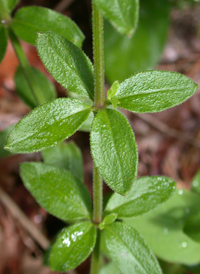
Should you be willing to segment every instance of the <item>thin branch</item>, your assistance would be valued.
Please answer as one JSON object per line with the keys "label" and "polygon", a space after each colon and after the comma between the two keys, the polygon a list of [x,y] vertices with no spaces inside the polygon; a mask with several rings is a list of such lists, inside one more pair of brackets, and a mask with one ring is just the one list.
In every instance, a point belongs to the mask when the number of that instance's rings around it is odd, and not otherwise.
{"label": "thin branch", "polygon": [[55,5],[57,6],[53,9],[56,11],[62,13],[63,12],[71,5],[74,0],[61,0],[58,5]]}
{"label": "thin branch", "polygon": [[18,206],[7,194],[4,190],[0,188],[0,199],[3,205],[10,211],[14,218],[18,220],[21,224],[28,232],[33,239],[41,246],[44,250],[48,248],[50,243],[48,240],[40,231],[29,219]]}
{"label": "thin branch", "polygon": [[194,138],[182,132],[172,128],[168,126],[156,118],[148,114],[134,114],[140,119],[152,126],[156,129],[165,134],[169,136],[173,137],[182,141],[193,146],[200,148],[200,140]]}

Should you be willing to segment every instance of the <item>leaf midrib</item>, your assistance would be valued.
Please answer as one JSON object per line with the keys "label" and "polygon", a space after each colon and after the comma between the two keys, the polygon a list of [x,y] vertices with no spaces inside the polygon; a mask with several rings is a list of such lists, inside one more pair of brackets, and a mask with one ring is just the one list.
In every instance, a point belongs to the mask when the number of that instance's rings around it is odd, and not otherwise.
{"label": "leaf midrib", "polygon": [[[72,116],[85,111],[89,110],[89,108],[87,108],[83,110],[72,114],[72,115],[67,116],[59,120],[58,120],[54,123],[50,125],[48,125],[44,127],[42,127],[40,131],[35,132],[32,134],[31,134],[26,137],[19,140],[18,138],[17,141],[12,142],[12,146],[16,144],[17,143],[19,143],[28,139],[31,137],[32,137],[39,134],[42,130],[43,128],[43,131],[49,128],[50,127],[55,126],[58,122],[60,125],[60,122],[68,118],[72,117]],[[9,149],[9,146],[8,147]]]}
{"label": "leaf midrib", "polygon": [[133,254],[129,246],[123,241],[122,240],[120,237],[117,237],[119,236],[115,233],[114,232],[108,225],[106,228],[107,229],[111,232],[110,233],[114,235],[116,239],[118,239],[118,241],[122,243],[130,253],[139,267],[143,270],[144,270],[146,274],[148,274],[150,273],[147,273],[143,266],[141,265],[137,259]]}
{"label": "leaf midrib", "polygon": [[[162,93],[169,91],[179,91],[184,90],[188,88],[192,89],[191,88],[193,87],[189,86],[187,86],[183,88],[169,88],[165,89],[167,88],[159,89],[152,89],[149,91],[147,91],[139,93],[133,94],[135,93],[129,94],[131,93],[124,95],[126,94],[122,94],[122,96],[120,96],[120,91],[115,97],[118,99],[133,97],[139,96],[142,95],[144,96],[145,95],[153,94],[161,92]],[[135,90],[131,91],[132,92]]]}

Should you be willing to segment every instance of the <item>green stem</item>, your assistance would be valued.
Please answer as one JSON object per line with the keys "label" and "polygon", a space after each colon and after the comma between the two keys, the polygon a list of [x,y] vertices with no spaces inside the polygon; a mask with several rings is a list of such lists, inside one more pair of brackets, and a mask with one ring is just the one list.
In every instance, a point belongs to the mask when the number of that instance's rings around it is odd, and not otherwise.
{"label": "green stem", "polygon": [[105,100],[105,92],[104,87],[105,89],[104,80],[105,76],[104,75],[104,43],[103,22],[103,17],[96,6],[93,0],[92,5],[92,15],[93,21],[92,19],[93,31],[93,57],[94,61],[95,81],[95,91],[94,106],[98,108],[100,108],[104,106]]}
{"label": "green stem", "polygon": [[100,232],[98,229],[97,233],[97,237],[95,246],[92,254],[91,261],[91,270],[90,274],[98,274],[99,272],[99,265],[100,249]]}
{"label": "green stem", "polygon": [[102,220],[102,215],[103,197],[103,184],[102,179],[97,168],[95,167],[94,166],[93,173],[93,222],[97,224],[99,224]]}
{"label": "green stem", "polygon": [[9,21],[10,19],[10,12],[8,8],[8,1],[6,0],[0,0],[0,19],[3,21]]}
{"label": "green stem", "polygon": [[[101,15],[94,2],[94,0],[92,0],[92,13],[93,21],[92,19],[93,33],[93,54],[94,64],[95,84],[95,88],[94,107],[100,108],[104,107],[105,101],[104,81],[105,77],[104,74],[104,50],[103,27],[103,16]],[[102,220],[103,195],[103,182],[98,170],[94,165],[93,174],[93,223],[99,224]],[[94,250],[92,254],[91,267],[90,274],[99,274],[99,266],[100,244],[100,232],[97,227],[97,239],[96,244]]]}
{"label": "green stem", "polygon": [[8,29],[9,36],[16,54],[19,61],[24,75],[30,88],[35,99],[37,105],[43,104],[46,101],[41,93],[39,88],[34,78],[33,77],[32,71],[25,54],[17,37],[14,33],[10,27]]}

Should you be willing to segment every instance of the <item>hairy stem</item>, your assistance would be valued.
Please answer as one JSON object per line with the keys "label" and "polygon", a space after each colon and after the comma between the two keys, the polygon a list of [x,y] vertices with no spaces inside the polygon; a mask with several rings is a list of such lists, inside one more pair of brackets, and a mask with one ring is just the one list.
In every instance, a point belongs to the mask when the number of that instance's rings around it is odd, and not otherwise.
{"label": "hairy stem", "polygon": [[32,73],[31,68],[29,64],[25,54],[17,37],[14,33],[10,27],[8,30],[9,36],[11,41],[17,57],[19,61],[24,75],[30,88],[33,95],[35,99],[36,104],[39,105],[44,103],[45,101],[45,99],[41,93],[38,87],[37,83],[34,78]]}
{"label": "hairy stem", "polygon": [[[93,33],[93,57],[94,61],[95,83],[95,91],[94,106],[97,108],[102,108],[105,103],[104,78],[104,50],[103,27],[103,17],[98,10],[93,0],[92,3],[92,15],[93,21],[92,19]],[[94,165],[93,176],[93,222],[97,224],[101,223],[102,217],[103,193],[103,182],[98,170]],[[99,272],[100,235],[100,232],[97,228],[97,239],[96,244],[94,250],[92,254],[90,274],[98,274]]]}

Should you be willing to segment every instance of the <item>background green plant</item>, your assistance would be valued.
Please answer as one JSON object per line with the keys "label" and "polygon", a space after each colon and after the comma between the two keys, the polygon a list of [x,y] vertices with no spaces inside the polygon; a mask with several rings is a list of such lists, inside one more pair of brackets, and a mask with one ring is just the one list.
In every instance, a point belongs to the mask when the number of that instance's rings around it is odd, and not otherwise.
{"label": "background green plant", "polygon": [[[24,97],[24,101],[28,102],[33,107],[56,96],[49,95],[48,99],[43,97],[39,90],[47,87],[44,78],[28,66],[15,33],[20,37],[34,44],[36,39],[31,37],[31,28],[26,27],[26,21],[37,15],[50,14],[52,19],[48,26],[46,20],[36,27],[33,32],[33,37],[39,32],[36,43],[38,52],[47,69],[59,83],[72,92],[78,95],[78,99],[66,98],[55,99],[36,108],[19,122],[8,136],[6,148],[14,153],[28,153],[48,149],[43,152],[44,163],[25,163],[21,165],[21,176],[27,188],[42,206],[52,214],[65,221],[76,222],[62,231],[51,248],[49,256],[49,263],[52,270],[65,271],[75,268],[93,252],[91,273],[99,273],[98,268],[100,241],[100,235],[103,237],[109,257],[115,262],[107,266],[101,272],[117,268],[118,273],[132,273],[133,269],[137,273],[161,273],[160,267],[155,257],[143,239],[133,227],[131,221],[125,218],[135,217],[151,210],[167,200],[175,190],[175,181],[165,177],[146,177],[136,180],[138,160],[136,142],[131,128],[127,120],[116,108],[117,106],[133,112],[157,112],[182,103],[194,93],[197,86],[191,79],[177,73],[162,71],[150,71],[137,73],[126,80],[119,83],[115,82],[108,93],[106,103],[104,97],[104,81],[102,40],[102,13],[119,31],[129,35],[135,31],[137,22],[138,2],[128,0],[125,6],[117,6],[114,14],[112,8],[117,2],[113,1],[112,5],[106,5],[107,1],[95,0],[93,4],[94,54],[95,69],[87,56],[72,42],[77,42],[76,38],[65,37],[57,27],[52,30],[54,20],[58,18],[58,14],[53,14],[45,9],[33,7],[17,13],[14,19],[10,25],[9,8],[1,7],[1,16],[5,25],[4,33],[8,32],[21,62],[21,70],[16,77],[22,84],[19,88]],[[95,116],[91,130],[91,151],[94,162],[94,208],[93,221],[89,194],[83,183],[81,157],[76,147],[71,147],[62,143],[56,147],[50,148],[73,134],[87,119],[92,111]],[[101,177],[115,192],[108,202],[102,215],[102,200]],[[26,90],[34,90],[35,85],[34,76],[41,81],[38,92],[31,92],[26,100]],[[69,157],[77,159],[77,166],[66,164]],[[127,19],[122,27],[117,19],[120,15]],[[74,32],[72,23],[69,29],[70,34]],[[58,158],[50,158],[55,152]],[[73,154],[67,156],[71,148]],[[49,29],[53,32],[44,32]],[[186,231],[191,229],[186,226]],[[195,226],[197,220],[193,220]],[[50,94],[54,92],[50,89]]]}

